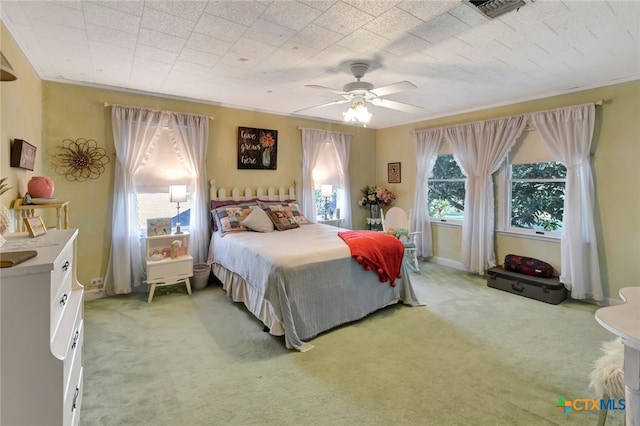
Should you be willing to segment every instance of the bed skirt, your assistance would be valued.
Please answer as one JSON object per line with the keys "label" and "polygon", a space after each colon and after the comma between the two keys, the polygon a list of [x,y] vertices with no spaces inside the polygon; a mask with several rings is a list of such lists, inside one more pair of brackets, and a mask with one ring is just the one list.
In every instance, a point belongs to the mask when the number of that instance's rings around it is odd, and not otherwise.
{"label": "bed skirt", "polygon": [[[409,278],[409,274],[404,264],[402,270],[403,278],[399,279],[399,286],[391,291],[396,295],[391,297],[385,296],[383,300],[378,299],[378,301],[356,311],[348,316],[336,317],[330,324],[326,324],[322,329],[314,330],[313,332],[303,331],[304,327],[300,324],[296,325],[296,321],[288,303],[279,302],[285,311],[277,312],[273,305],[258,288],[252,285],[239,275],[219,264],[214,262],[212,268],[214,275],[221,281],[228,296],[235,302],[240,302],[267,327],[272,335],[285,337],[285,344],[288,349],[294,348],[304,353],[315,346],[305,341],[315,337],[320,333],[345,324],[359,320],[380,309],[400,302],[412,306],[425,306],[417,299]],[[391,290],[389,283],[377,283],[381,286],[386,286]],[[362,270],[363,274],[375,274],[371,271],[366,272]]]}

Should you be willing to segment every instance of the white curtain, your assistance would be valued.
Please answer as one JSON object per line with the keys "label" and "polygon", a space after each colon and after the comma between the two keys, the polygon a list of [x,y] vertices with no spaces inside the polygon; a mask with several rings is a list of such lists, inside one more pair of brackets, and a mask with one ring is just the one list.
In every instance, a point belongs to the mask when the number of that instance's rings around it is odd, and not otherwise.
{"label": "white curtain", "polygon": [[112,106],[112,122],[114,142],[116,153],[112,221],[112,236],[110,257],[105,278],[105,289],[110,294],[124,294],[132,292],[133,288],[141,285],[143,274],[143,268],[140,244],[140,230],[138,224],[136,204],[135,179],[136,170],[143,165],[145,156],[152,146],[161,128],[162,112],[123,106]]}
{"label": "white curtain", "polygon": [[590,153],[595,121],[595,104],[585,104],[576,106],[534,113],[530,114],[531,123],[536,128],[556,159],[565,165],[567,170],[565,193],[563,225],[561,236],[561,271],[560,280],[571,292],[571,297],[575,299],[592,299],[600,302],[604,299],[599,265],[598,248],[594,222],[595,192],[590,161]]}
{"label": "white curtain", "polygon": [[304,216],[315,222],[316,215],[315,196],[315,184],[313,176],[313,171],[317,164],[325,142],[327,139],[327,132],[322,130],[308,129],[302,129],[302,198],[301,203]]}
{"label": "white curtain", "polygon": [[351,135],[343,133],[331,132],[331,141],[335,148],[339,162],[338,166],[340,178],[340,185],[343,190],[338,192],[338,197],[337,204],[344,207],[341,216],[344,220],[344,224],[343,227],[350,229],[352,228],[352,222],[350,188],[350,181],[348,169],[350,156]]}
{"label": "white curtain", "polygon": [[336,165],[339,187],[343,189],[338,192],[337,204],[342,207],[341,212],[341,217],[344,221],[344,227],[351,228],[351,208],[350,183],[348,167],[350,155],[351,134],[312,129],[302,129],[302,157],[303,185],[302,204],[303,214],[308,218],[316,218],[315,191],[317,184],[314,178],[313,172],[320,162],[323,151],[327,149],[327,144],[335,153],[338,161]]}
{"label": "white curtain", "polygon": [[413,133],[416,150],[417,162],[417,174],[416,179],[413,212],[411,226],[412,230],[420,232],[417,239],[417,255],[421,257],[429,257],[433,256],[433,246],[431,225],[428,206],[429,205],[428,192],[428,178],[431,174],[432,170],[437,159],[442,139],[442,128],[417,131]]}
{"label": "white curtain", "polygon": [[523,115],[484,121],[444,128],[445,136],[451,144],[456,160],[467,178],[465,182],[465,193],[464,216],[462,232],[462,263],[469,271],[483,275],[487,269],[496,265],[494,245],[494,199],[492,175],[498,168],[521,133],[525,123]]}
{"label": "white curtain", "polygon": [[209,239],[209,221],[210,213],[207,205],[208,201],[208,192],[205,160],[207,156],[209,117],[178,113],[171,113],[169,119],[169,126],[176,152],[183,166],[194,176],[190,190],[191,194],[190,227],[190,251],[195,263],[204,263],[207,259]]}

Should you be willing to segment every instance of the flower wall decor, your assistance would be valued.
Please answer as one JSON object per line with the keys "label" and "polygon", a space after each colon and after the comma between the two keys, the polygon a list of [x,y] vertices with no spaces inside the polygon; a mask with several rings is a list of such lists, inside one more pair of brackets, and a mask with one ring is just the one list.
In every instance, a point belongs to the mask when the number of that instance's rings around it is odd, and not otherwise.
{"label": "flower wall decor", "polygon": [[105,171],[105,167],[110,161],[105,149],[97,146],[97,142],[92,139],[80,138],[74,141],[69,139],[63,140],[62,146],[57,147],[57,152],[52,158],[56,173],[65,176],[67,180],[81,182],[90,179],[96,179]]}
{"label": "flower wall decor", "polygon": [[370,186],[366,185],[361,191],[363,195],[358,202],[359,206],[363,208],[368,208],[374,204],[383,208],[391,207],[396,197],[395,193],[382,186]]}

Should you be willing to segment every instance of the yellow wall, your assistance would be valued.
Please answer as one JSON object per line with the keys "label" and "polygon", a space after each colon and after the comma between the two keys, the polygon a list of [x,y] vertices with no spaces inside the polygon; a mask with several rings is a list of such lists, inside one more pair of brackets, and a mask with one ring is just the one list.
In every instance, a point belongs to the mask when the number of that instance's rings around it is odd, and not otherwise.
{"label": "yellow wall", "polygon": [[[98,145],[105,148],[111,160],[105,172],[97,179],[83,182],[67,181],[62,175],[57,175],[48,158],[43,165],[44,172],[55,180],[55,197],[70,201],[70,226],[80,228],[79,238],[80,255],[78,260],[80,281],[86,283],[92,278],[103,276],[106,271],[110,246],[112,201],[115,152],[113,141],[110,107],[105,107],[104,103],[129,105],[197,114],[215,117],[210,123],[208,155],[206,159],[208,179],[216,179],[217,186],[229,189],[233,187],[282,186],[289,187],[297,179],[301,180],[301,133],[297,127],[316,128],[351,133],[353,137],[350,166],[352,194],[375,178],[375,131],[336,124],[305,120],[276,115],[125,92],[52,82],[44,82],[43,107],[45,112],[44,127],[44,146],[52,153],[66,139],[94,139]],[[237,130],[238,126],[273,129],[278,130],[277,170],[237,170]],[[358,209],[354,199],[354,224],[364,223],[364,212]]]}
{"label": "yellow wall", "polygon": [[[4,24],[0,22],[0,49],[10,63],[18,78],[14,81],[0,83],[0,177],[8,177],[6,183],[13,188],[1,196],[0,202],[9,208],[12,201],[25,192],[26,184],[32,176],[41,174],[41,165],[39,161],[43,158],[42,139],[42,82],[6,28]],[[10,149],[13,139],[23,139],[36,147],[36,164],[33,172],[25,169],[17,168],[10,168]]]}
{"label": "yellow wall", "polygon": [[[386,181],[387,162],[402,162],[402,185],[393,185],[399,194],[397,205],[407,209],[412,208],[414,198],[416,161],[414,144],[410,132],[414,130],[439,127],[595,101],[602,99],[609,100],[603,107],[597,107],[595,141],[595,150],[592,163],[596,188],[596,227],[604,291],[607,297],[617,297],[619,289],[626,286],[637,286],[640,272],[640,200],[637,189],[640,185],[640,174],[637,170],[637,163],[640,157],[640,80],[531,101],[413,123],[377,131],[377,181]],[[501,262],[506,254],[513,253],[531,256],[548,261],[558,270],[560,265],[560,252],[559,243],[498,234],[496,238],[496,261]],[[434,236],[434,256],[448,263],[460,263],[461,235],[460,228],[432,225]]]}

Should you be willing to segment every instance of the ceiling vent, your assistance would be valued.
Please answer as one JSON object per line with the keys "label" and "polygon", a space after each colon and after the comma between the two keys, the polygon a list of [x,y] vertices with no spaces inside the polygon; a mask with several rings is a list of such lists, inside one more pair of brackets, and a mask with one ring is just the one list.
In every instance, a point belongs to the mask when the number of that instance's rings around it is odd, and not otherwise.
{"label": "ceiling vent", "polygon": [[516,9],[518,9],[526,4],[524,0],[465,0],[464,3],[467,3],[477,10],[490,18],[495,18]]}

